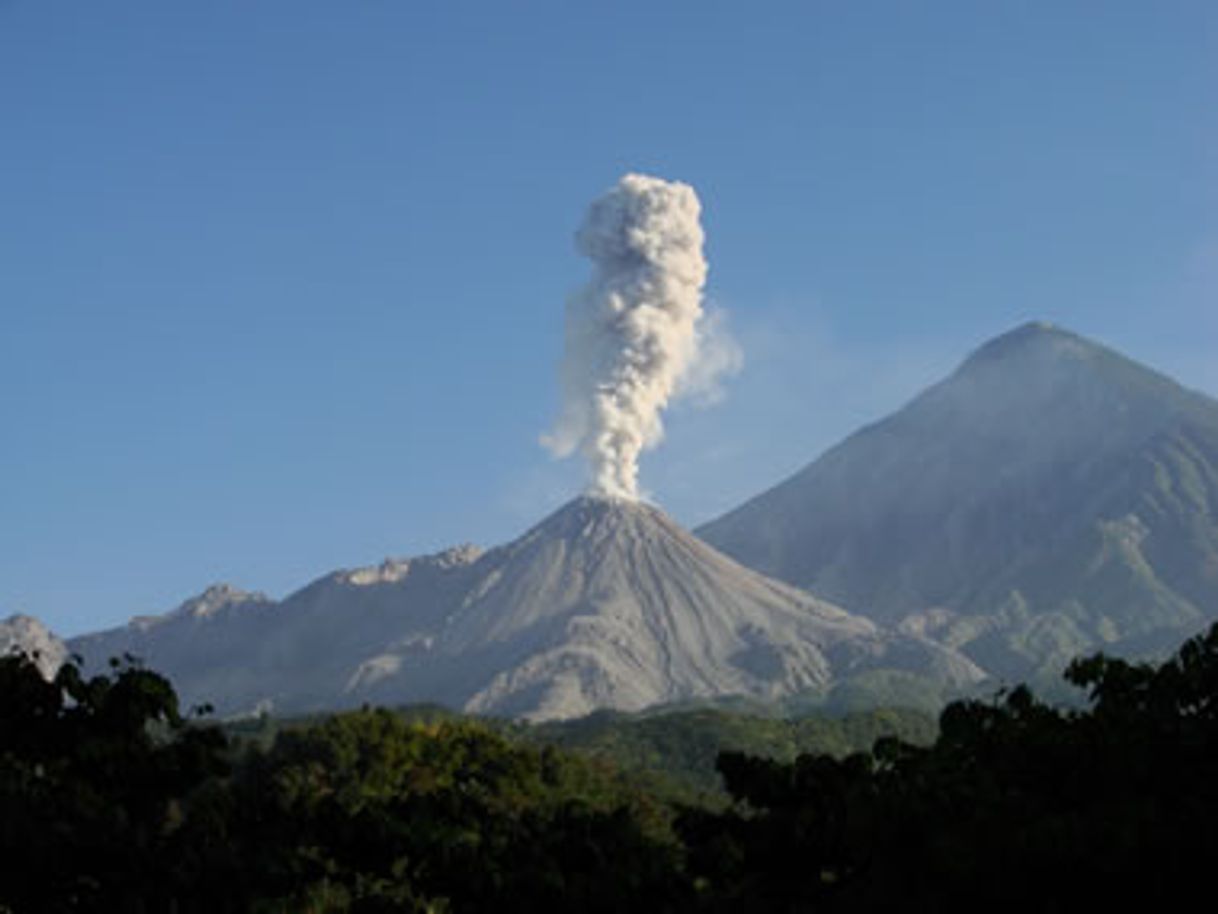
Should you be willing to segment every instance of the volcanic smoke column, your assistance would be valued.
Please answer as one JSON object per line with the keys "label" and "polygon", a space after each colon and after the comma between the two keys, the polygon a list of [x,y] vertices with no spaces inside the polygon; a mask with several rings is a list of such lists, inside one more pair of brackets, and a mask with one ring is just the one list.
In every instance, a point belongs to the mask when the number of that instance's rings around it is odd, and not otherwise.
{"label": "volcanic smoke column", "polygon": [[642,450],[659,442],[663,434],[660,412],[674,396],[684,392],[699,358],[703,327],[702,289],[707,274],[698,198],[690,185],[631,173],[592,204],[576,238],[578,249],[594,263],[593,279],[567,302],[564,358],[561,366],[562,412],[554,430],[541,441],[560,457],[578,450],[589,460],[592,493],[637,499],[638,458]]}

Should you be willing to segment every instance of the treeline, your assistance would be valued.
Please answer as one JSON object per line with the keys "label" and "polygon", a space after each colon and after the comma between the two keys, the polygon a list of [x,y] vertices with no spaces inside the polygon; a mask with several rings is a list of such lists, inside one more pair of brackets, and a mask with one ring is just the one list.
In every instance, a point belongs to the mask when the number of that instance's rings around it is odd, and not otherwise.
{"label": "treeline", "polygon": [[902,708],[887,708],[836,715],[822,713],[789,717],[744,713],[720,708],[666,710],[661,713],[629,714],[604,710],[577,720],[552,722],[517,728],[513,733],[523,740],[573,751],[604,762],[682,800],[717,806],[725,794],[716,759],[724,751],[737,751],[781,762],[792,762],[802,754],[844,756],[870,749],[880,737],[890,736],[915,745],[931,745],[937,732],[936,718],[926,712]]}
{"label": "treeline", "polygon": [[155,673],[125,664],[90,680],[69,664],[48,684],[26,657],[0,660],[0,908],[15,912],[680,911],[703,912],[1070,910],[1172,903],[1206,891],[1218,840],[1218,631],[1218,625],[1160,665],[1139,665],[1097,656],[1074,663],[1066,676],[1092,696],[1082,711],[1051,708],[1021,687],[992,700],[957,702],[942,712],[937,739],[925,746],[892,735],[845,757],[822,753],[767,759],[735,750],[717,759],[731,804],[705,807],[680,802],[594,758],[526,741],[478,723],[439,717],[417,722],[384,710],[363,710],[281,730],[264,745],[182,716],[171,684]]}
{"label": "treeline", "polygon": [[[507,737],[512,742],[564,750],[609,767],[616,778],[671,802],[720,806],[728,799],[716,763],[723,751],[745,751],[754,756],[789,762],[806,753],[844,756],[871,748],[880,737],[893,736],[916,745],[930,745],[937,734],[937,719],[925,711],[903,708],[884,708],[840,714],[817,712],[784,717],[778,708],[758,704],[749,713],[718,706],[678,705],[637,713],[602,710],[578,719],[531,724],[494,718],[477,718],[479,724]],[[322,723],[332,714],[318,714],[279,718],[267,714],[225,722],[222,729],[239,746],[269,748],[280,733]],[[439,705],[409,705],[393,709],[405,722],[430,725],[470,720]]]}

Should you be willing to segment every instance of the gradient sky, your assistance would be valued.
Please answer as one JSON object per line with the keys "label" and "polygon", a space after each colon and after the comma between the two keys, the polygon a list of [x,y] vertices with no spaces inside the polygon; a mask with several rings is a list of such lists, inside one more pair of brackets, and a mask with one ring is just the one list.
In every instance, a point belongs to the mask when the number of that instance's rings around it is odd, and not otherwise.
{"label": "gradient sky", "polygon": [[899,406],[983,341],[1030,318],[1048,319],[1113,346],[1213,395],[1218,388],[1218,3],[1205,2],[616,2],[121,2],[0,1],[0,613],[31,612],[65,635],[121,623],[133,614],[164,611],[218,579],[279,597],[330,570],[472,541],[490,545],[513,537],[580,489],[582,467],[553,461],[537,442],[555,416],[564,298],[587,274],[571,240],[588,202],[631,169],[693,183],[704,202],[710,301],[725,312],[747,362],[716,408],[672,410],[665,445],[643,457],[642,484],[680,520],[694,525],[775,483],[860,424]]}

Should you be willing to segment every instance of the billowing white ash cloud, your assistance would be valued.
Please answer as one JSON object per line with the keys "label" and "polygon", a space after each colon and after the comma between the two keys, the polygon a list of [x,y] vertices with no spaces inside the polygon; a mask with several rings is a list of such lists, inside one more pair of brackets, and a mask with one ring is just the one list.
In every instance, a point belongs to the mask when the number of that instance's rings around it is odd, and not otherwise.
{"label": "billowing white ash cloud", "polygon": [[563,403],[559,421],[543,442],[559,457],[580,451],[590,463],[592,493],[637,499],[639,454],[662,439],[661,411],[675,397],[707,394],[721,374],[739,367],[739,350],[722,333],[720,324],[706,321],[701,297],[706,275],[699,199],[690,185],[631,173],[591,205],[576,238],[578,249],[594,263],[593,279],[568,301],[564,356],[561,368]]}

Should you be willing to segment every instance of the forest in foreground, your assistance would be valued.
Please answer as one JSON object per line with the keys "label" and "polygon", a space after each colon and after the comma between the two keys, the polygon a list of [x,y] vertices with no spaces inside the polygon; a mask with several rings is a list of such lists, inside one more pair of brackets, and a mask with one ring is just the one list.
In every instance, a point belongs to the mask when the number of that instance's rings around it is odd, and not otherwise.
{"label": "forest in foreground", "polygon": [[[1090,697],[1080,709],[1052,707],[1024,687],[947,706],[935,730],[917,717],[884,712],[827,722],[767,721],[710,711],[632,721],[595,718],[562,732],[469,720],[443,714],[367,709],[271,727],[262,722],[226,729],[179,708],[173,684],[154,671],[117,661],[107,675],[86,677],[70,662],[48,683],[29,657],[0,658],[0,912],[336,912],[628,911],[753,912],[921,910],[1063,911],[1114,903],[1123,909],[1204,895],[1217,846],[1218,625],[1159,664],[1135,664],[1098,655],[1073,662],[1065,677]],[[717,748],[718,784],[698,773]]]}

